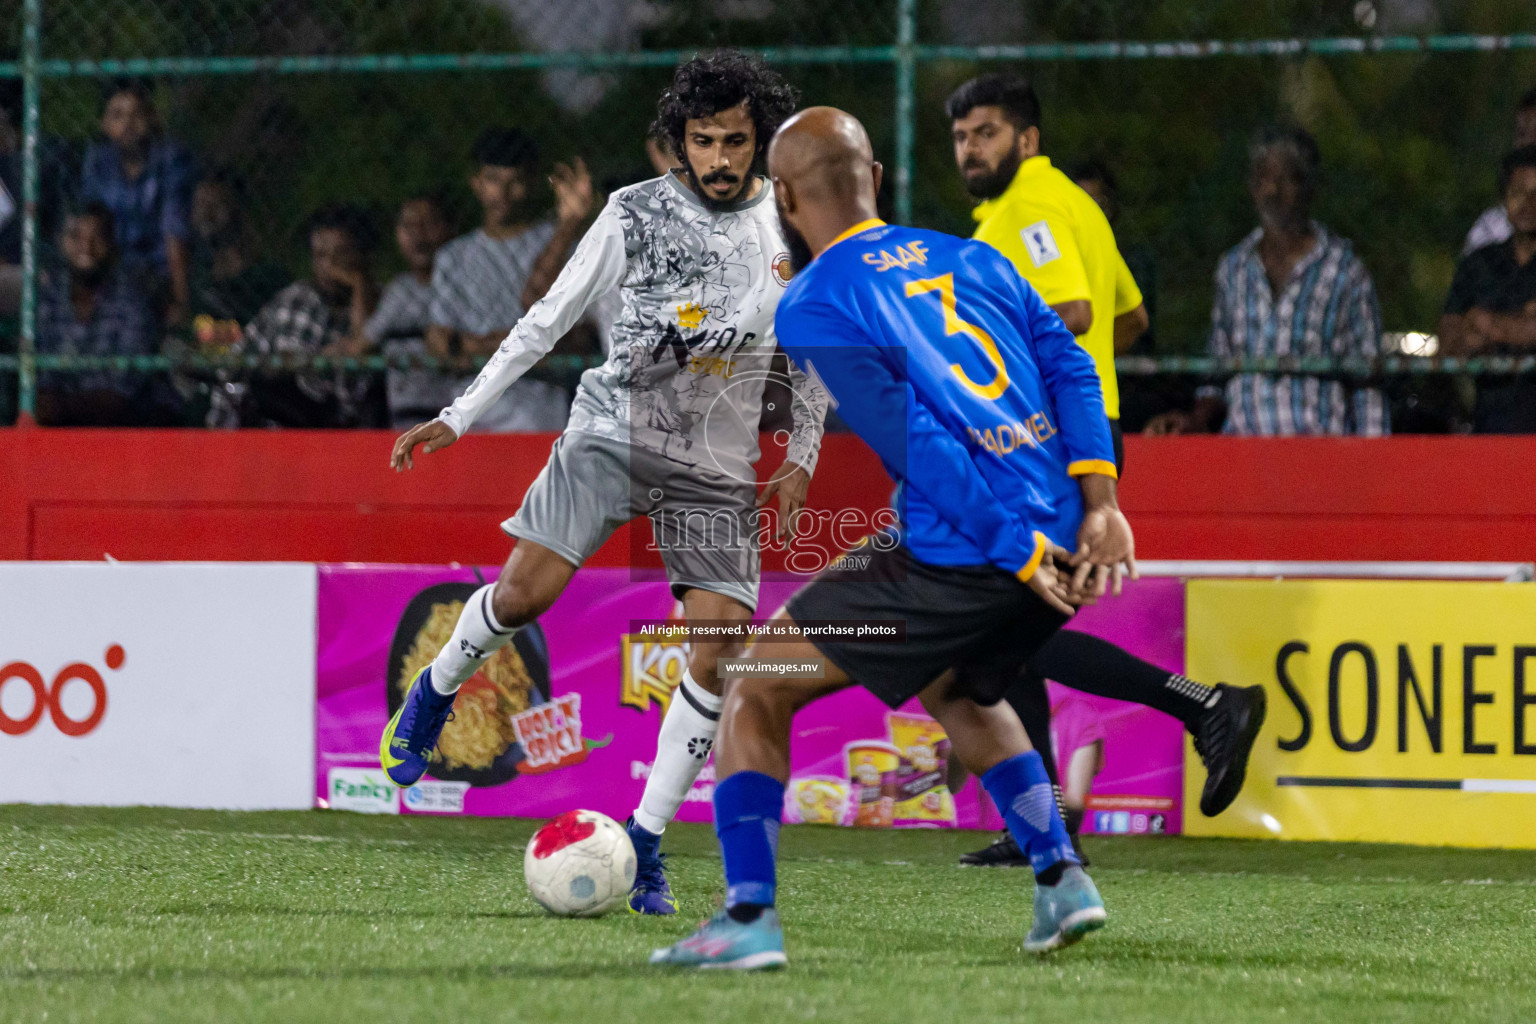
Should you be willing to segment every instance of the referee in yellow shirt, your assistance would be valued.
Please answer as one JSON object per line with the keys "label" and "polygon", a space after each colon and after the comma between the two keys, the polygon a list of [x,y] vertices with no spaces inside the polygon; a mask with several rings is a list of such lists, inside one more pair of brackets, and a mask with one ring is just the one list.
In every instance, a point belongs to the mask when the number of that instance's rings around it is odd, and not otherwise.
{"label": "referee in yellow shirt", "polygon": [[[989,74],[965,82],[946,102],[957,165],[968,191],[979,200],[975,237],[997,247],[1062,319],[1093,358],[1100,375],[1115,446],[1117,470],[1124,464],[1114,355],[1127,350],[1149,325],[1141,293],[1119,252],[1110,225],[1098,204],[1040,153],[1040,105],[1030,84],[1018,76]],[[1074,836],[1081,826],[1092,772],[1080,772],[1076,759],[1066,769],[1069,778],[1057,778],[1045,677],[1081,691],[1155,707],[1181,720],[1192,734],[1208,773],[1200,803],[1203,814],[1214,815],[1230,804],[1242,787],[1248,756],[1266,713],[1262,687],[1207,686],[1148,663],[1101,639],[1062,629],[1037,652],[1006,694],[1056,782],[1063,816]],[[961,858],[964,864],[1010,866],[1029,863],[1006,831],[994,845]]]}
{"label": "referee in yellow shirt", "polygon": [[1117,461],[1122,457],[1115,355],[1128,349],[1150,323],[1139,289],[1117,247],[1109,222],[1096,202],[1040,152],[1040,104],[1029,82],[1013,75],[988,74],[965,82],[947,101],[956,161],[969,193],[983,201],[972,213],[979,223],[974,237],[998,248],[1057,313],[1096,362],[1115,439]]}

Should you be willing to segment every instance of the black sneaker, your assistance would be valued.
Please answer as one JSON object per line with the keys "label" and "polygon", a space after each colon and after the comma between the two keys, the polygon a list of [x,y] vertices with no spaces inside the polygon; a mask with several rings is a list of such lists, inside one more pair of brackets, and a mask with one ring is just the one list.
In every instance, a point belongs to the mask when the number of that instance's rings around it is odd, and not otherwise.
{"label": "black sneaker", "polygon": [[1200,801],[1200,810],[1206,817],[1214,817],[1230,806],[1243,788],[1248,758],[1266,715],[1266,695],[1262,686],[1240,687],[1218,684],[1215,688],[1220,695],[1215,704],[1203,716],[1194,730],[1193,743],[1208,773]]}
{"label": "black sneaker", "polygon": [[[962,866],[1002,867],[1030,867],[1030,861],[1017,844],[1010,832],[1004,830],[993,844],[980,850],[960,855],[959,862]],[[1077,833],[1072,833],[1070,837],[1074,850],[1081,860],[1082,866],[1086,867],[1090,864],[1082,848]]]}
{"label": "black sneaker", "polygon": [[962,866],[1002,867],[1030,867],[1030,861],[1014,840],[1010,832],[1003,830],[995,842],[981,850],[960,855],[959,862]]}

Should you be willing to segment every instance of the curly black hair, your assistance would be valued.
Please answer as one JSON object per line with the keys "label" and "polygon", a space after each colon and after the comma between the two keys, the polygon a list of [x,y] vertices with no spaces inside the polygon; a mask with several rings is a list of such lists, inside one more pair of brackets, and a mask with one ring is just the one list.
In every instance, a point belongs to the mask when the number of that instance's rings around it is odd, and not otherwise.
{"label": "curly black hair", "polygon": [[746,101],[755,127],[757,160],[759,164],[776,130],[795,110],[799,101],[799,92],[779,74],[759,58],[734,49],[723,49],[694,57],[676,67],[672,83],[659,98],[657,116],[650,129],[651,134],[671,147],[672,154],[686,165],[685,128],[688,120],[706,117],[734,107]]}

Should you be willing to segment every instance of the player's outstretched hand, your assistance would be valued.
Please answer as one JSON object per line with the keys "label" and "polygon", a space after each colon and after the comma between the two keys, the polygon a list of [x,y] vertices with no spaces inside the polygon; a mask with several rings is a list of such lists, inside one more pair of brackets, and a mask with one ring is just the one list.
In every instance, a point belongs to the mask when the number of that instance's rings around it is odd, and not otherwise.
{"label": "player's outstretched hand", "polygon": [[804,506],[811,477],[805,469],[794,462],[786,461],[764,488],[756,503],[758,508],[764,508],[776,493],[779,499],[779,527],[775,538],[781,542],[794,537],[794,523],[798,512]]}
{"label": "player's outstretched hand", "polygon": [[1115,595],[1120,595],[1123,575],[1138,579],[1134,553],[1134,539],[1129,523],[1116,505],[1102,505],[1089,508],[1085,513],[1078,534],[1078,548],[1069,561],[1073,569],[1072,586],[1075,591],[1101,597],[1108,588]]}
{"label": "player's outstretched hand", "polygon": [[1083,600],[1081,594],[1072,587],[1072,578],[1066,571],[1071,555],[1067,550],[1054,545],[1047,545],[1039,565],[1025,583],[1050,606],[1067,615],[1072,615],[1079,604],[1093,603],[1091,599]]}
{"label": "player's outstretched hand", "polygon": [[429,454],[449,446],[458,439],[458,435],[443,420],[433,420],[416,426],[397,439],[391,455],[391,466],[397,471],[414,468],[413,452],[418,445],[422,446],[422,454]]}

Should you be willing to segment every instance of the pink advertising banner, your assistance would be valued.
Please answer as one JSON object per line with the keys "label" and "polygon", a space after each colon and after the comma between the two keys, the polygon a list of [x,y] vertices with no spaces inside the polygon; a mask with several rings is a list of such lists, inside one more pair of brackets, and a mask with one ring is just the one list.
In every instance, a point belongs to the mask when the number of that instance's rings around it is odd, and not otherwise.
{"label": "pink advertising banner", "polygon": [[[580,806],[623,820],[638,802],[653,758],[659,723],[686,661],[682,643],[630,634],[637,622],[680,619],[680,609],[664,581],[637,581],[624,569],[583,568],[536,629],[526,629],[464,686],[439,746],[441,760],[420,784],[402,792],[387,783],[378,761],[379,736],[413,675],[445,642],[465,598],[481,584],[469,567],[321,565],[318,589],[316,805],[356,811],[546,817]],[[875,826],[988,827],[1001,822],[973,779],[952,795],[945,786],[949,742],[915,702],[894,713],[867,692],[855,687],[814,703],[796,718],[792,746],[793,770],[785,807],[786,821]],[[1181,827],[1183,740],[1178,722],[1148,709],[1064,690],[1051,685],[1060,763],[1080,749],[1098,767],[1087,802],[1084,831],[1179,832]],[[1149,578],[1128,586],[1125,595],[1080,612],[1072,627],[1104,637],[1174,672],[1183,668],[1183,583]],[[686,800],[678,820],[709,822],[714,781],[711,761]],[[760,608],[765,618],[803,581],[769,576],[763,580]]]}

